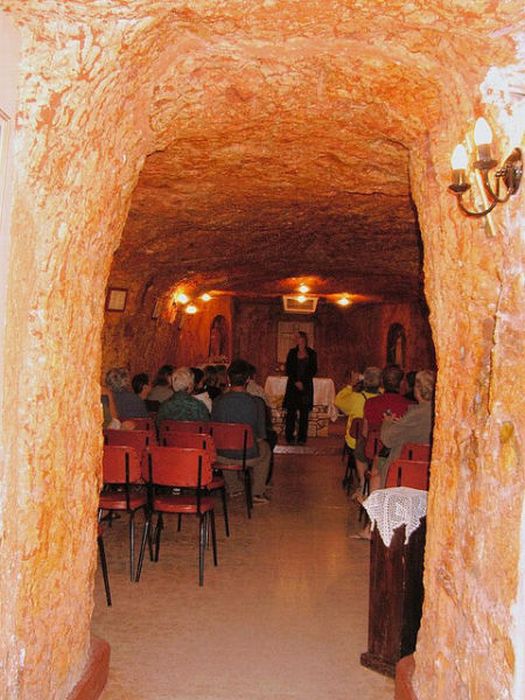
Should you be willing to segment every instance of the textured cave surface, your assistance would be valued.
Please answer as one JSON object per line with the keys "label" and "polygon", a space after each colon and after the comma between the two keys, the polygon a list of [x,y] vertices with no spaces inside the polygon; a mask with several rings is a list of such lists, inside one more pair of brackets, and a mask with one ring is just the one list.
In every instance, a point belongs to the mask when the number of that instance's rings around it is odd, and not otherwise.
{"label": "textured cave surface", "polygon": [[[512,697],[520,640],[511,635],[523,627],[516,603],[521,546],[518,528],[525,484],[521,454],[525,451],[525,377],[522,357],[525,298],[522,270],[523,191],[486,224],[461,219],[447,190],[450,152],[480,113],[492,119],[502,151],[523,135],[524,35],[523,1],[467,0],[417,2],[196,0],[182,4],[157,0],[112,1],[0,0],[21,33],[5,357],[10,374],[4,388],[0,505],[13,501],[17,508],[3,508],[0,656],[3,686],[10,698],[66,697],[82,670],[88,651],[95,557],[95,520],[101,457],[99,386],[103,328],[144,354],[176,340],[166,314],[152,325],[150,307],[175,286],[272,295],[293,287],[292,277],[316,277],[319,291],[352,293],[368,300],[408,305],[420,302],[423,275],[439,370],[425,582],[427,597],[416,657],[415,685],[420,699]],[[108,322],[104,302],[107,283],[130,290],[127,311]],[[240,310],[254,319],[269,317],[247,304]],[[134,343],[147,321],[149,337]],[[188,325],[183,330],[194,339],[202,334]],[[230,297],[216,302],[227,309]],[[366,306],[355,306],[361,319]]]}

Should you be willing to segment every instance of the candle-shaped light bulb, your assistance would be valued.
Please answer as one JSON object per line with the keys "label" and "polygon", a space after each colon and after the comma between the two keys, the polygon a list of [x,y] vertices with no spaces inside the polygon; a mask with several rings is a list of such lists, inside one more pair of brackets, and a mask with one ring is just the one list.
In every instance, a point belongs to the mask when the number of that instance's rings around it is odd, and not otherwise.
{"label": "candle-shaped light bulb", "polygon": [[492,142],[492,138],[493,138],[491,129],[487,121],[482,117],[477,119],[474,130],[474,140],[477,146],[484,145],[490,145]]}
{"label": "candle-shaped light bulb", "polygon": [[465,148],[462,144],[458,144],[455,148],[452,155],[451,160],[452,170],[466,170],[467,165],[468,161],[467,153]]}
{"label": "candle-shaped light bulb", "polygon": [[486,162],[491,161],[491,154],[492,132],[488,123],[484,118],[480,117],[476,122],[474,130],[474,140],[477,146],[478,156],[479,161]]}
{"label": "candle-shaped light bulb", "polygon": [[465,173],[468,161],[467,153],[465,148],[462,144],[458,144],[454,149],[451,160],[452,172],[452,186],[465,185]]}

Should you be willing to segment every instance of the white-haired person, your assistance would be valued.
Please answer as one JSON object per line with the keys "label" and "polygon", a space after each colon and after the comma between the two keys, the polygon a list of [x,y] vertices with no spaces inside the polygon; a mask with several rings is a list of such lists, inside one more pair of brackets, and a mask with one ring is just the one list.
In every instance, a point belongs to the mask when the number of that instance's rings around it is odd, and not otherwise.
{"label": "white-haired person", "polygon": [[432,439],[433,421],[433,401],[436,375],[432,370],[423,370],[416,373],[414,388],[414,393],[417,403],[410,405],[406,413],[400,419],[393,416],[385,416],[381,427],[380,438],[384,446],[390,449],[388,457],[380,467],[378,478],[378,488],[383,488],[389,466],[400,456],[404,443],[430,444]]}
{"label": "white-haired person", "polygon": [[171,398],[161,403],[156,418],[157,424],[166,419],[192,421],[210,421],[210,414],[205,404],[191,395],[194,388],[194,376],[190,369],[186,367],[180,367],[173,372],[170,379],[173,394]]}

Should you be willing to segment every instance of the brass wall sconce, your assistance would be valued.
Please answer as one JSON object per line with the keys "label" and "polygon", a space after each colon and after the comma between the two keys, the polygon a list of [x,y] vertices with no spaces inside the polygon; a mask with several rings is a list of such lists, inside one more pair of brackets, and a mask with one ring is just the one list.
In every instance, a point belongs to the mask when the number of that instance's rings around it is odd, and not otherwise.
{"label": "brass wall sconce", "polygon": [[[462,197],[471,187],[466,177],[466,171],[468,163],[468,156],[465,148],[461,143],[455,148],[452,157],[452,183],[447,189],[456,196],[458,205],[462,212],[469,217],[480,217],[485,216],[493,210],[497,204],[507,202],[511,195],[516,194],[519,188],[523,171],[523,162],[521,148],[515,148],[495,173],[495,187],[490,183],[489,174],[499,163],[491,157],[492,132],[485,118],[479,118],[476,123],[474,131],[474,140],[477,147],[478,158],[473,164],[474,168],[479,171],[484,190],[489,204],[487,208],[481,211],[470,211],[463,202]],[[500,197],[500,188],[502,182],[505,187],[505,193]]]}

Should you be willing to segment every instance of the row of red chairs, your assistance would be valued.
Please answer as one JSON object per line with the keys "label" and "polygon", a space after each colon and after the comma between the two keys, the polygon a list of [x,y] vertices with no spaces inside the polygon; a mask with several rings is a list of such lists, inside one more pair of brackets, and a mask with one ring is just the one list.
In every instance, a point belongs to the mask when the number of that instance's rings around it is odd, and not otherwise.
{"label": "row of red chairs", "polygon": [[[129,513],[130,579],[139,582],[146,546],[149,542],[150,558],[158,562],[161,532],[163,528],[163,513],[178,513],[180,530],[182,516],[191,514],[199,517],[199,584],[203,586],[204,572],[204,556],[207,533],[211,532],[214,562],[217,566],[217,554],[213,500],[210,495],[215,491],[221,492],[226,535],[230,534],[224,478],[216,469],[237,471],[243,473],[248,514],[251,518],[252,500],[250,471],[246,464],[246,452],[254,443],[253,432],[250,425],[217,423],[196,424],[192,422],[166,421],[161,426],[161,446],[157,446],[155,431],[146,429],[126,431],[105,430],[103,470],[104,487],[100,498],[99,519],[105,511],[125,511]],[[135,514],[142,509],[146,514],[136,574],[134,570],[135,546]],[[216,447],[243,452],[241,463],[217,464]],[[151,517],[157,513],[157,523],[151,536]],[[181,493],[173,493],[173,489],[180,489]]]}

